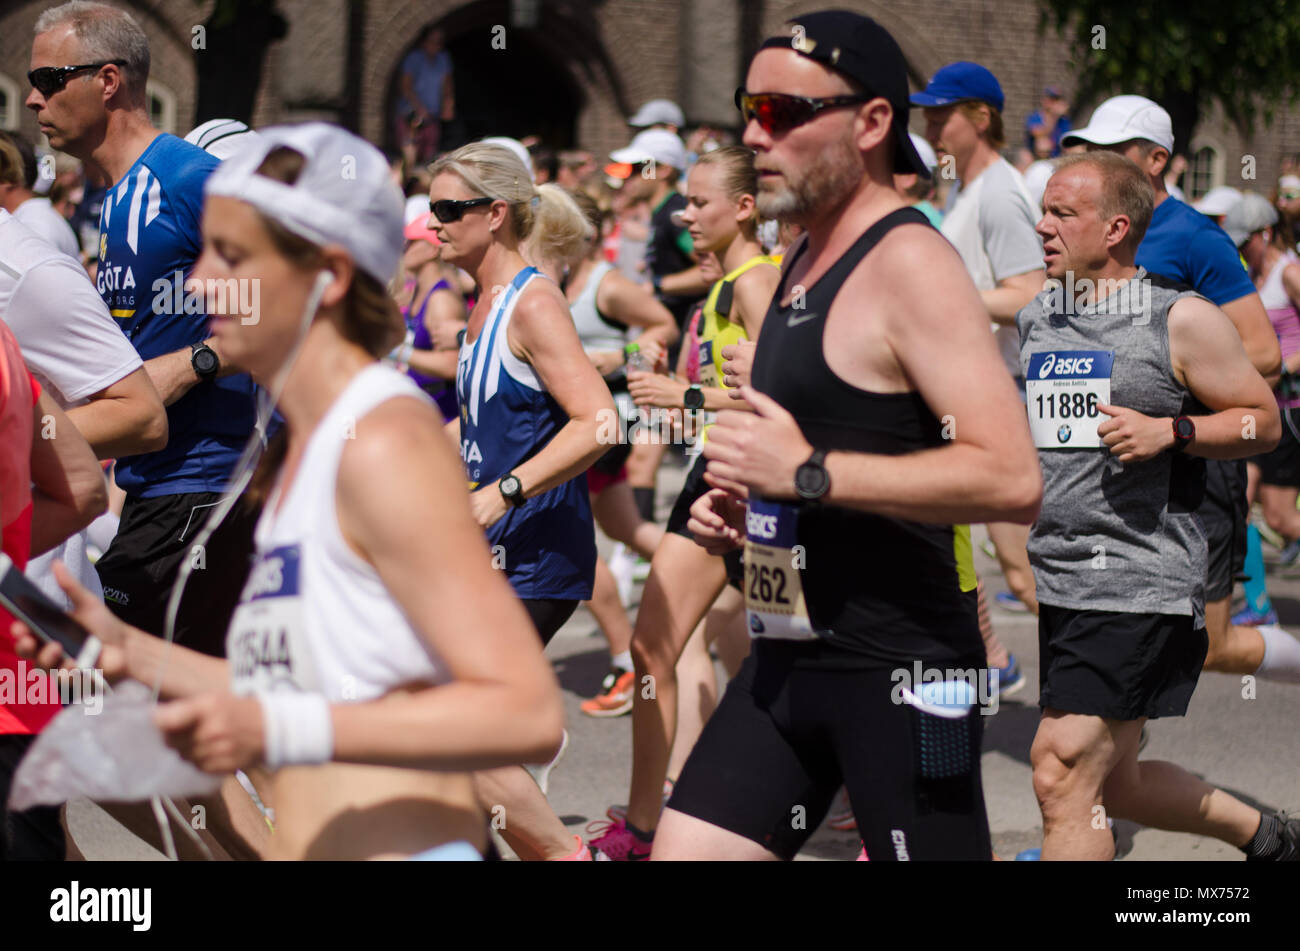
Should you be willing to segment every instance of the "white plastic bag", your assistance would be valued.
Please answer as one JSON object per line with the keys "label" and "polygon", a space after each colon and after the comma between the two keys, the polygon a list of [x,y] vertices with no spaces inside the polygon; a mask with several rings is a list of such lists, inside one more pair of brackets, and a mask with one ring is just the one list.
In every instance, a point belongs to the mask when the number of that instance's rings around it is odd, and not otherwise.
{"label": "white plastic bag", "polygon": [[90,716],[79,706],[68,706],[43,730],[20,763],[11,788],[9,807],[17,812],[38,805],[57,805],[79,796],[102,802],[140,802],[156,796],[184,797],[210,795],[220,787],[222,777],[204,773],[167,747],[151,716],[156,708],[149,690],[141,683],[123,680],[104,700],[101,712]]}

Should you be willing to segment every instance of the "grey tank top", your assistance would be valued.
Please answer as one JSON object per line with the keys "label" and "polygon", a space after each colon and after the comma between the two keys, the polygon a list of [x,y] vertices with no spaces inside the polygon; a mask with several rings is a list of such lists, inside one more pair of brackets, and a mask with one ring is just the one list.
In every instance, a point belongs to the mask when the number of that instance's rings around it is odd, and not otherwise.
{"label": "grey tank top", "polygon": [[596,306],[597,293],[601,282],[614,266],[603,260],[592,269],[577,300],[571,303],[570,309],[582,346],[586,352],[621,351],[626,343],[626,329],[603,318]]}
{"label": "grey tank top", "polygon": [[1027,546],[1041,603],[1070,609],[1193,616],[1196,628],[1203,624],[1203,593],[1207,563],[1207,542],[1195,510],[1204,494],[1205,466],[1201,458],[1166,452],[1147,462],[1123,464],[1096,438],[1096,425],[1108,418],[1094,409],[1099,402],[1133,409],[1152,417],[1172,417],[1199,410],[1199,405],[1172,372],[1166,316],[1172,303],[1196,293],[1140,268],[1132,280],[1094,306],[1078,306],[1062,294],[1044,290],[1017,315],[1022,373],[1026,374],[1028,409],[1045,487],[1041,511]]}

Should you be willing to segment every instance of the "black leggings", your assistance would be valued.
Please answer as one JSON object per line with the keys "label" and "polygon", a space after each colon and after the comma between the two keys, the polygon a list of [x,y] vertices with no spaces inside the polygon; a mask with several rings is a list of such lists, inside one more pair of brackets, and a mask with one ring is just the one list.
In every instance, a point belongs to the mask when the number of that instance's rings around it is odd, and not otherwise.
{"label": "black leggings", "polygon": [[579,602],[571,599],[521,599],[545,647],[574,612]]}
{"label": "black leggings", "polygon": [[980,750],[983,723],[977,706],[964,719],[944,719],[898,701],[897,680],[890,669],[805,669],[794,666],[800,645],[758,640],[699,738],[675,786],[669,807],[754,841],[781,858],[791,860],[823,820],[840,785],[846,786],[869,860],[991,860],[991,842],[981,787]]}

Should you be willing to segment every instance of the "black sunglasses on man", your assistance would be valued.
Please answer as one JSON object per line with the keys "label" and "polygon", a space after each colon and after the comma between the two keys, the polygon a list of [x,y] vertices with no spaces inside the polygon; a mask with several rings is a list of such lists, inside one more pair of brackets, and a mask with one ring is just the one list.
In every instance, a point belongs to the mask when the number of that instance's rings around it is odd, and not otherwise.
{"label": "black sunglasses on man", "polygon": [[42,67],[31,71],[26,75],[32,86],[43,96],[47,98],[64,89],[69,78],[77,72],[93,69],[99,69],[106,65],[125,66],[127,61],[119,59],[95,63],[54,67]]}

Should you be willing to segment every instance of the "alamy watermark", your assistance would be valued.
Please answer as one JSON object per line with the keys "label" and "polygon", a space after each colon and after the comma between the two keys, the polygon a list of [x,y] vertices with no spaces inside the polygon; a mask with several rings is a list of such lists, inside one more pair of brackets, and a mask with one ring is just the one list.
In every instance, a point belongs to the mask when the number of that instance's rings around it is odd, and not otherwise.
{"label": "alamy watermark", "polygon": [[56,702],[66,705],[73,704],[81,705],[84,715],[97,715],[102,711],[107,685],[101,669],[52,670],[30,665],[20,659],[15,668],[0,668],[0,704],[5,706],[44,705]]}
{"label": "alamy watermark", "polygon": [[1151,295],[1151,282],[1147,279],[1103,279],[1077,278],[1073,271],[1067,271],[1064,279],[1050,278],[1045,281],[1044,290],[1048,295],[1045,303],[1051,313],[1060,315],[1095,314],[1127,314],[1132,316],[1134,324],[1140,326],[1149,322],[1152,314]]}
{"label": "alamy watermark", "polygon": [[998,712],[1000,670],[996,668],[942,668],[926,667],[917,659],[910,668],[895,668],[890,675],[894,685],[891,691],[891,702],[897,705],[909,703],[915,706],[918,702],[955,711],[978,704],[982,715],[992,715]]}
{"label": "alamy watermark", "polygon": [[151,306],[154,314],[189,315],[204,314],[238,316],[243,325],[257,324],[260,320],[260,278],[233,279],[210,278],[206,281],[186,280],[182,271],[178,270],[171,275],[159,278],[152,284],[153,300]]}

